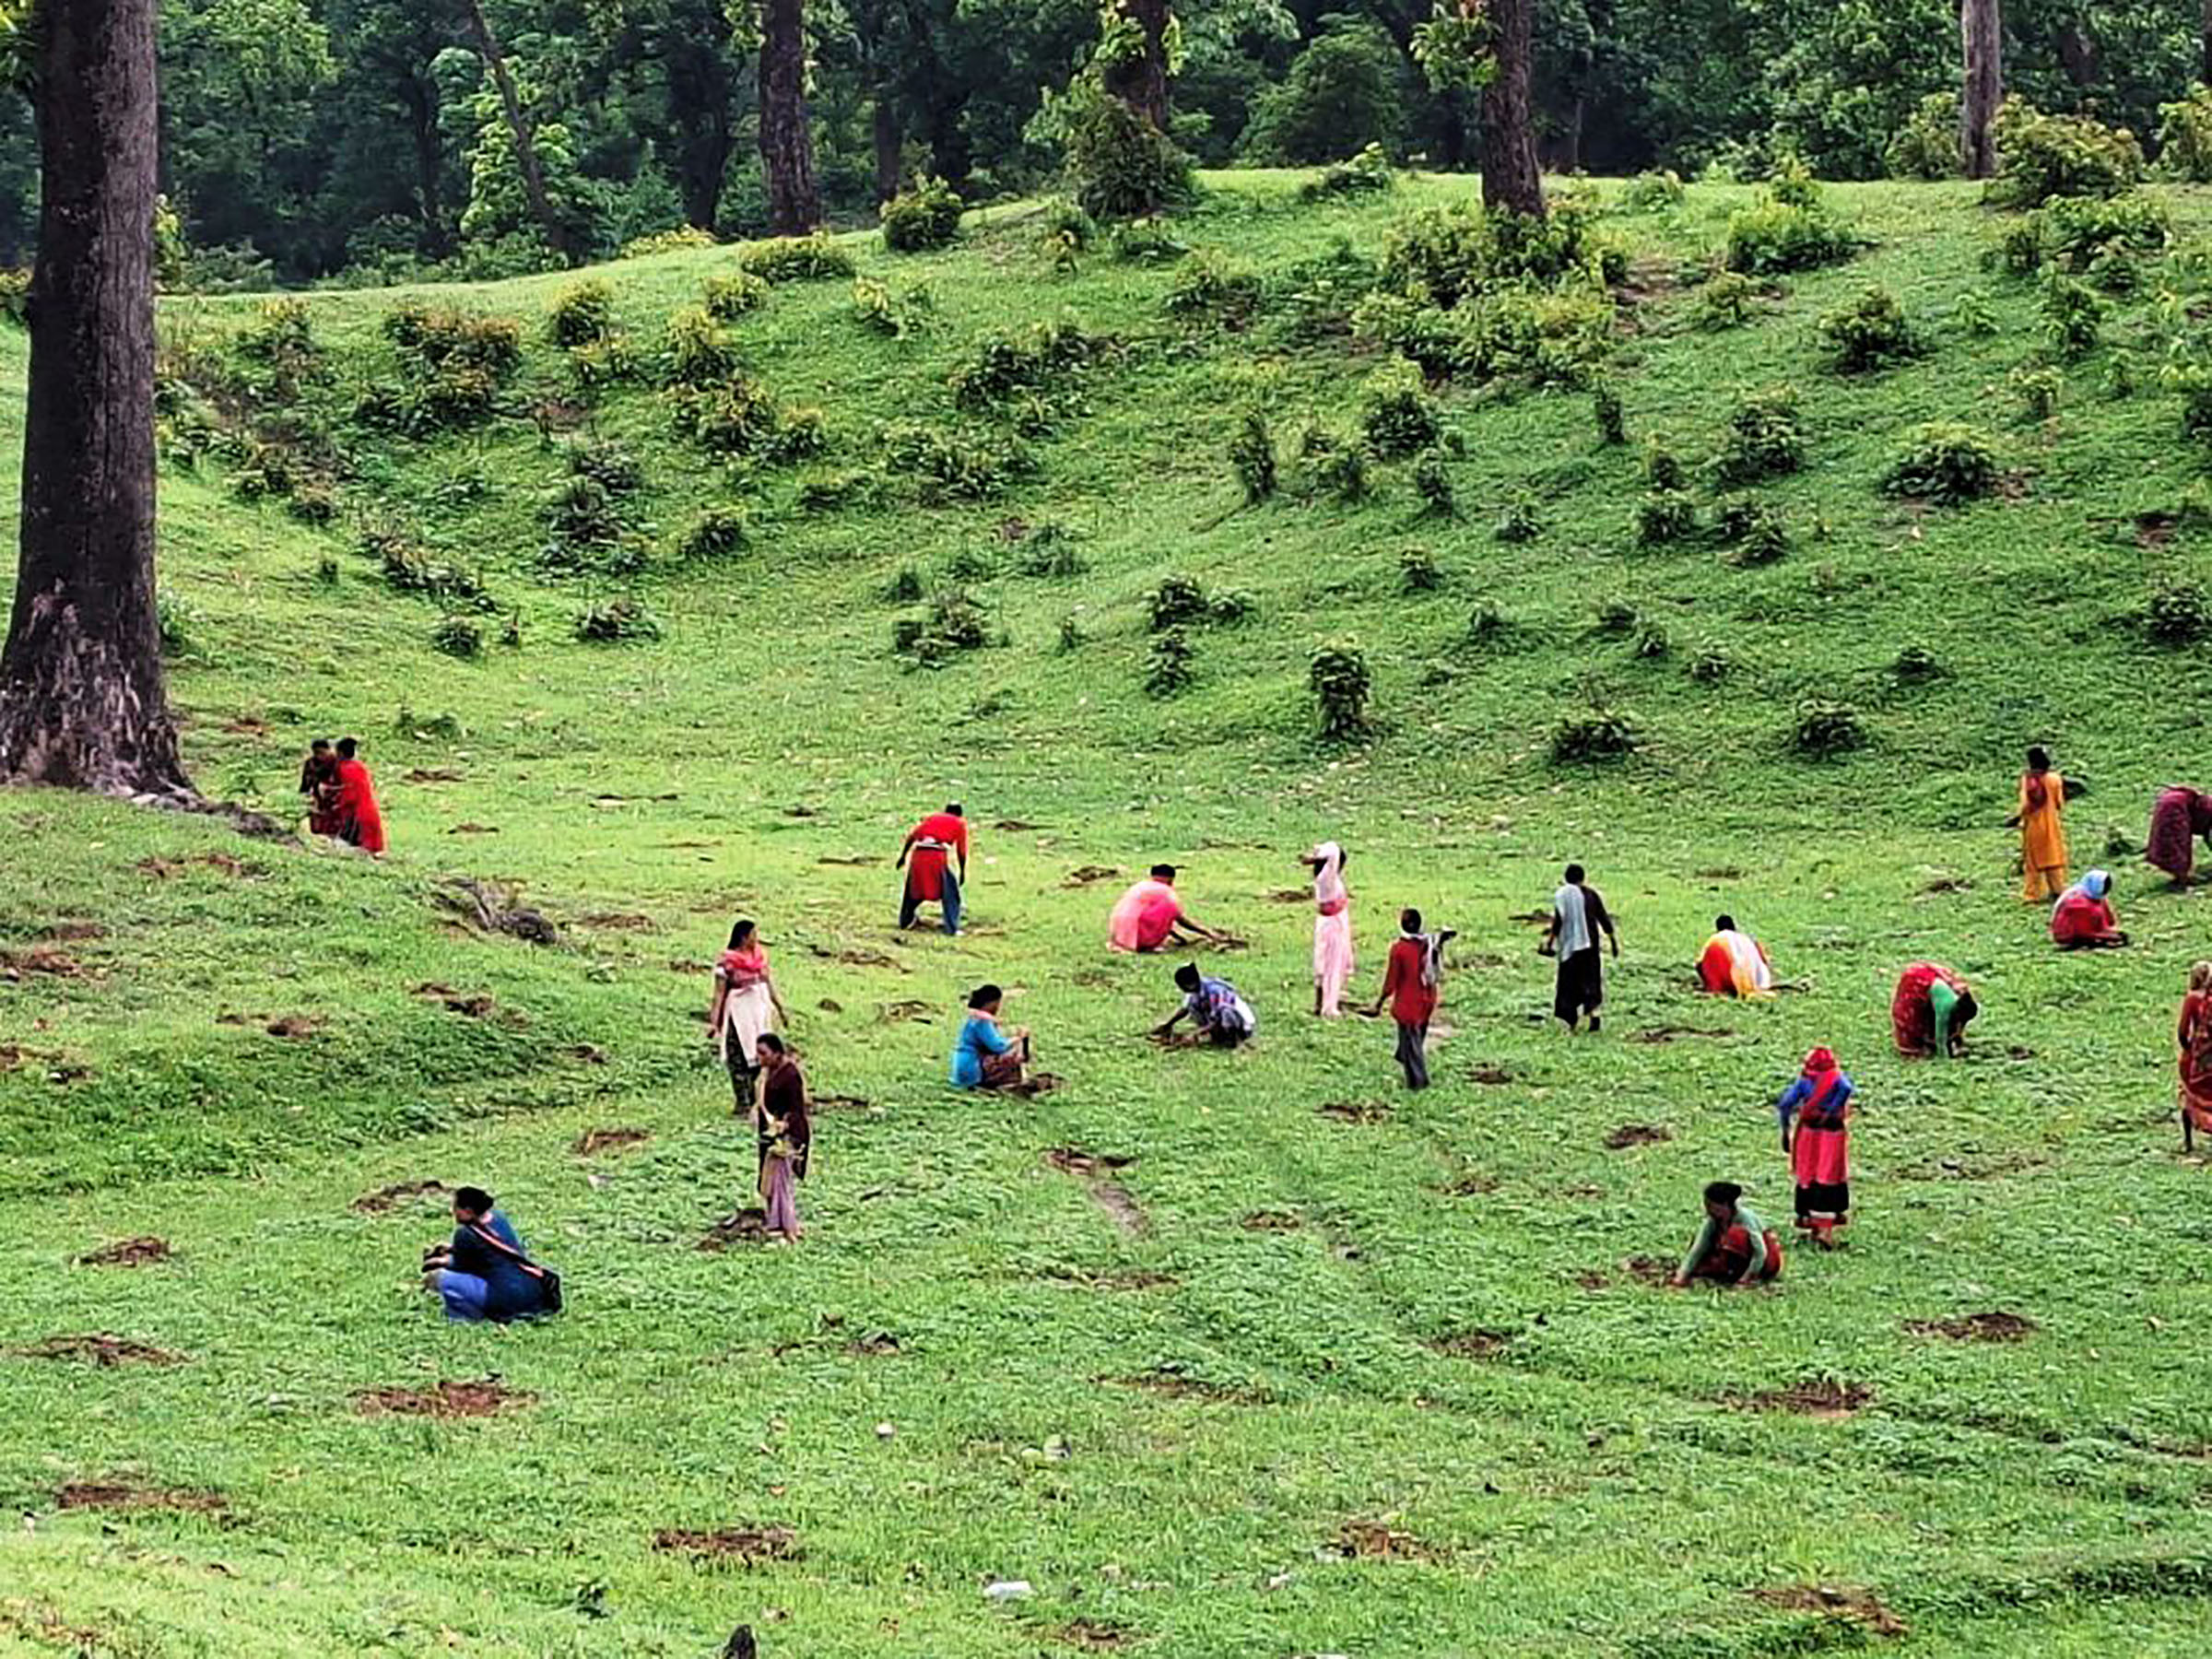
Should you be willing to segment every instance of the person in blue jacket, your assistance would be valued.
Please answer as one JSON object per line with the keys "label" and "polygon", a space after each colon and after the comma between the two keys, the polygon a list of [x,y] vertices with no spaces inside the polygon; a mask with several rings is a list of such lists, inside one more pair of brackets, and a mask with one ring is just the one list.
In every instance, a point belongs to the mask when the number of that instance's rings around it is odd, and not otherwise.
{"label": "person in blue jacket", "polygon": [[505,1322],[535,1314],[544,1309],[544,1271],[532,1262],[515,1229],[496,1207],[492,1195],[477,1187],[465,1186],[454,1192],[452,1211],[456,1227],[450,1243],[431,1252],[425,1264],[428,1283],[440,1293],[449,1320]]}

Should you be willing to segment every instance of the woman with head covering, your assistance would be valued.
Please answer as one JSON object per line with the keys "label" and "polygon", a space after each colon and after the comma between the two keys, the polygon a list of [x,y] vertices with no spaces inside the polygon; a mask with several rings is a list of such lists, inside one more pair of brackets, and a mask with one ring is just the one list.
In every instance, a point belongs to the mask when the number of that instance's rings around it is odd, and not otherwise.
{"label": "woman with head covering", "polygon": [[2200,837],[2212,846],[2212,795],[2189,786],[2171,786],[2162,791],[2157,798],[2151,818],[2146,854],[2146,861],[2167,875],[2177,887],[2187,885],[2194,872],[2194,842]]}
{"label": "woman with head covering", "polygon": [[1783,1265],[1780,1241],[1742,1201],[1742,1188],[1735,1182],[1714,1182],[1704,1189],[1705,1220],[1670,1283],[1677,1288],[1700,1281],[1748,1288],[1778,1279]]}
{"label": "woman with head covering", "polygon": [[2018,808],[2009,822],[2018,826],[2021,838],[2024,901],[2030,902],[2054,898],[2066,887],[2067,846],[2062,817],[2067,795],[2065,779],[2053,767],[2048,751],[2039,746],[2027,750],[2027,767],[2020,779]]}
{"label": "woman with head covering", "polygon": [[2117,928],[2115,915],[2110,903],[2111,877],[2104,870],[2093,870],[2061,895],[2052,912],[2050,926],[2053,940],[2061,949],[2112,948],[2127,945],[2127,935]]}
{"label": "woman with head covering", "polygon": [[736,1114],[745,1115],[751,1111],[759,1065],[757,1049],[759,1037],[787,1018],[771,973],[767,954],[752,920],[741,919],[734,923],[727,947],[718,959],[713,974],[713,998],[710,1013],[711,1031],[732,1083]]}
{"label": "woman with head covering", "polygon": [[1964,1028],[1979,1014],[1978,1003],[1963,979],[1945,966],[1922,960],[1909,965],[1900,976],[1892,1001],[1893,1035],[1900,1053],[1912,1057],[1957,1057],[1964,1053]]}
{"label": "woman with head covering", "polygon": [[1800,1076],[1783,1093],[1777,1106],[1783,1148],[1791,1158],[1795,1184],[1795,1226],[1809,1232],[1821,1248],[1835,1248],[1834,1230],[1848,1220],[1848,1114],[1854,1088],[1830,1049],[1821,1046],[1808,1054]]}
{"label": "woman with head covering", "polygon": [[2180,1082],[2180,1112],[2185,1152],[2194,1150],[2194,1134],[2199,1129],[2212,1135],[2212,960],[2194,963],[2180,1014],[2177,1033]]}
{"label": "woman with head covering", "polygon": [[1313,941],[1314,1011],[1317,1017],[1336,1018],[1341,1012],[1341,999],[1356,967],[1347,890],[1341,873],[1348,856],[1336,842],[1324,841],[1306,854],[1301,861],[1312,870],[1316,914]]}
{"label": "woman with head covering", "polygon": [[1698,971],[1702,988],[1710,994],[1749,999],[1770,998],[1773,994],[1773,976],[1765,950],[1753,937],[1738,929],[1733,917],[1724,914],[1715,919],[1715,932],[1702,951]]}

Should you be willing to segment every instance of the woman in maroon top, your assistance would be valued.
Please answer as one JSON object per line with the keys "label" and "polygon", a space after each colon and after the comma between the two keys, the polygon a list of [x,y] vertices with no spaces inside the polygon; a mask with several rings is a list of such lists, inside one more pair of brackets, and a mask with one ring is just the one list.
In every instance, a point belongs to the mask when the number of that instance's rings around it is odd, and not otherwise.
{"label": "woman in maroon top", "polygon": [[1401,935],[1389,952],[1383,983],[1370,1016],[1379,1016],[1386,1000],[1390,1003],[1398,1035],[1396,1057],[1405,1073],[1407,1088],[1417,1090],[1430,1087],[1425,1048],[1429,1027],[1438,1003],[1443,946],[1453,935],[1450,929],[1432,935],[1422,932],[1422,916],[1417,909],[1401,912]]}
{"label": "woman in maroon top", "polygon": [[768,1232],[786,1244],[794,1243],[803,1232],[795,1203],[796,1184],[806,1175],[811,1140],[810,1114],[803,1074],[780,1037],[773,1033],[762,1033],[756,1045],[762,1068],[761,1089],[753,1112],[760,1151],[760,1187]]}

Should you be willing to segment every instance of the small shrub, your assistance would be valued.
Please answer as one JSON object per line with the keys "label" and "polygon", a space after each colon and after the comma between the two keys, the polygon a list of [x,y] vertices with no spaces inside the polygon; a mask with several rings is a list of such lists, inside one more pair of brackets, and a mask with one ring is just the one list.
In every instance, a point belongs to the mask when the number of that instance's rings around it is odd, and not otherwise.
{"label": "small shrub", "polygon": [[484,646],[483,630],[477,622],[467,617],[454,615],[442,618],[432,631],[432,646],[441,653],[459,659],[474,659],[481,655]]}
{"label": "small shrub", "polygon": [[1682,491],[1689,488],[1687,470],[1677,455],[1661,441],[1654,439],[1646,447],[1643,463],[1646,482],[1653,491]]}
{"label": "small shrub", "polygon": [[644,476],[641,465],[629,450],[612,439],[586,438],[572,441],[567,452],[567,465],[571,475],[594,480],[608,495],[618,498],[632,494],[643,487]]}
{"label": "small shrub", "polygon": [[2112,292],[2132,292],[2140,283],[2135,257],[2153,258],[2162,255],[2173,241],[2172,217],[2162,200],[2132,190],[2116,197],[2060,197],[2050,202],[2030,220],[2041,255],[2076,274],[2091,276]]}
{"label": "small shrub", "polygon": [[1511,500],[1500,518],[1494,531],[1495,539],[1505,544],[1525,544],[1538,539],[1542,533],[1542,524],[1534,497],[1524,493]]}
{"label": "small shrub", "polygon": [[1481,649],[1491,649],[1503,644],[1511,631],[1511,624],[1503,610],[1495,600],[1485,600],[1475,607],[1470,616],[1468,636],[1469,643]]}
{"label": "small shrub", "polygon": [[1697,507],[1695,498],[1686,491],[1677,489],[1659,489],[1647,494],[1639,501],[1636,512],[1636,533],[1639,543],[1648,547],[1678,543],[1697,534]]}
{"label": "small shrub", "polygon": [[1320,487],[1340,501],[1352,504],[1364,500],[1371,495],[1372,482],[1368,452],[1361,444],[1346,444],[1331,448],[1313,458],[1314,476]]}
{"label": "small shrub", "polygon": [[2106,365],[2102,381],[2102,393],[2107,399],[2118,401],[2132,397],[2137,390],[2137,371],[2133,359],[2126,352],[2115,353]]}
{"label": "small shrub", "polygon": [[1999,476],[1995,453],[1988,439],[1977,429],[1962,423],[1938,421],[1918,426],[1905,450],[1888,471],[1885,485],[1891,494],[1927,499],[1945,505],[1960,504],[1994,493]]}
{"label": "small shrub", "polygon": [[1877,286],[1870,286],[1853,300],[1820,316],[1817,330],[1830,354],[1832,365],[1841,373],[1866,372],[1907,361],[1924,354],[1926,346],[1906,317],[1895,295]]}
{"label": "small shrub", "polygon": [[2064,375],[2059,370],[2047,366],[2022,366],[2014,370],[2009,378],[2010,386],[2020,399],[2028,419],[2046,422],[2053,417],[2065,384]]}
{"label": "small shrub", "polygon": [[1220,590],[1211,596],[1206,609],[1206,619],[1215,625],[1230,627],[1237,626],[1249,619],[1256,611],[1256,599],[1248,590],[1231,588]]}
{"label": "small shrub", "polygon": [[1190,158],[1146,117],[1088,77],[1071,88],[1064,108],[1064,153],[1067,178],[1077,201],[1085,212],[1100,219],[1129,219],[1148,216],[1188,200],[1194,191]]}
{"label": "small shrub", "polygon": [[1456,517],[1457,508],[1455,490],[1443,451],[1431,447],[1417,457],[1412,475],[1413,487],[1430,513],[1445,518]]}
{"label": "small shrub", "polygon": [[2053,351],[2065,360],[2077,360],[2094,350],[2100,338],[2104,312],[2103,303],[2086,284],[2053,271],[2046,281],[2041,307],[2043,334]]}
{"label": "small shrub", "polygon": [[1440,591],[1443,584],[1443,574],[1432,552],[1425,547],[1405,548],[1400,557],[1401,585],[1406,593],[1414,594]]}
{"label": "small shrub", "polygon": [[1672,653],[1672,641],[1668,630],[1659,623],[1647,621],[1639,627],[1630,641],[1630,654],[1640,660],[1653,661],[1664,659]]}
{"label": "small shrub", "polygon": [[877,475],[865,469],[837,469],[809,472],[799,478],[794,500],[801,511],[812,514],[833,512],[867,500],[880,481]]}
{"label": "small shrub", "polygon": [[924,175],[881,207],[882,238],[888,250],[898,253],[924,252],[947,247],[958,239],[964,206],[959,194],[942,178]]}
{"label": "small shrub", "polygon": [[1242,327],[1260,308],[1264,298],[1264,285],[1258,273],[1234,262],[1218,249],[1203,248],[1189,254],[1178,265],[1164,302],[1167,310],[1178,317],[1208,319],[1230,328]]}
{"label": "small shrub", "polygon": [[1187,635],[1182,629],[1170,629],[1154,638],[1148,653],[1144,686],[1147,693],[1156,698],[1171,697],[1185,689],[1195,681],[1194,650]]}
{"label": "small shrub", "polygon": [[1072,321],[1038,324],[1023,331],[988,335],[978,341],[964,362],[955,369],[948,381],[956,404],[964,408],[982,410],[998,409],[1025,394],[1041,394],[1100,355],[1108,342],[1088,335]]}
{"label": "small shrub", "polygon": [[707,248],[718,245],[718,238],[709,229],[687,225],[655,232],[634,239],[623,244],[617,257],[625,260],[670,253]]}
{"label": "small shrub", "polygon": [[1719,468],[1723,482],[1735,486],[1796,472],[1804,464],[1807,443],[1794,394],[1779,388],[1739,397],[1730,418],[1729,431],[1720,456]]}
{"label": "small shrub", "polygon": [[666,327],[663,355],[665,379],[672,385],[703,390],[736,373],[739,357],[734,341],[704,305],[683,306],[670,315]]}
{"label": "small shrub", "polygon": [[1361,389],[1361,426],[1372,453],[1384,459],[1401,459],[1434,446],[1441,435],[1441,412],[1418,365],[1400,357],[1371,371]]}
{"label": "small shrub", "polygon": [[1961,334],[1973,337],[1993,337],[2001,332],[2001,325],[1987,296],[1979,290],[1967,290],[1959,295],[1951,307],[1950,322]]}
{"label": "small shrub", "polygon": [[335,484],[328,477],[311,474],[297,480],[286,503],[286,512],[300,522],[314,525],[327,525],[336,519],[340,503]]}
{"label": "small shrub", "polygon": [[1865,244],[1863,240],[1830,218],[1822,207],[1785,201],[1771,194],[1731,215],[1724,259],[1727,270],[1753,276],[1807,270],[1852,259]]}
{"label": "small shrub", "polygon": [[1084,574],[1089,569],[1074,535],[1059,523],[1049,521],[1038,526],[1024,544],[1018,569],[1025,577],[1067,580]]}
{"label": "small shrub", "polygon": [[551,487],[545,494],[541,512],[555,541],[571,549],[609,546],[620,538],[624,526],[612,493],[594,477],[576,474]]}
{"label": "small shrub", "polygon": [[702,509],[685,530],[679,544],[679,556],[689,562],[726,558],[745,549],[750,539],[748,517],[741,507],[718,503]]}
{"label": "small shrub", "polygon": [[1310,665],[1309,686],[1315,701],[1322,737],[1333,741],[1347,741],[1361,737],[1369,729],[1368,704],[1371,690],[1371,676],[1364,655],[1356,647],[1332,644],[1316,652]]}
{"label": "small shrub", "polygon": [[567,359],[570,374],[579,393],[588,397],[612,386],[636,379],[641,367],[635,348],[625,335],[615,334],[587,344],[568,348]]}
{"label": "small shrub", "polygon": [[1680,176],[1672,170],[1646,171],[1630,180],[1624,189],[1621,197],[1621,206],[1630,213],[1651,213],[1679,206],[1685,199],[1686,190]]}
{"label": "small shrub", "polygon": [[1179,572],[1163,577],[1147,597],[1147,620],[1150,630],[1157,633],[1204,620],[1208,615],[1209,606],[1203,584],[1195,578]]}
{"label": "small shrub", "polygon": [[1955,177],[1959,170],[1959,99],[1954,90],[1926,94],[1891,138],[1885,151],[1885,169],[1891,178],[1938,181]]}
{"label": "small shrub", "polygon": [[2169,645],[2190,644],[2212,637],[2212,598],[2200,584],[2184,578],[2166,577],[2154,583],[2145,606],[2144,619],[2147,631],[2159,642]]}
{"label": "small shrub", "polygon": [[935,300],[926,285],[911,284],[895,294],[886,284],[865,277],[856,277],[852,287],[855,314],[865,328],[890,337],[902,339],[924,329],[935,314]]}
{"label": "small shrub", "polygon": [[771,283],[852,277],[855,270],[851,253],[833,241],[825,230],[803,236],[769,239],[748,246],[739,257],[741,270]]}
{"label": "small shrub", "polygon": [[658,639],[661,631],[658,620],[643,603],[631,596],[622,595],[590,605],[579,614],[574,625],[575,638],[583,642],[613,643]]}
{"label": "small shrub", "polygon": [[1996,118],[1995,140],[2000,160],[1998,174],[1986,189],[1988,198],[2000,206],[2030,209],[2058,196],[2113,196],[2141,178],[2144,159],[2139,144],[2128,130],[2109,128],[2086,116],[2044,114],[2017,97],[2006,99]]}
{"label": "small shrub", "polygon": [[1858,712],[1846,704],[1816,700],[1804,703],[1797,709],[1791,730],[1792,746],[1801,754],[1818,759],[1829,759],[1863,747],[1865,735]]}
{"label": "small shrub", "polygon": [[1634,754],[1641,739],[1632,721],[1627,715],[1600,706],[1561,718],[1550,735],[1550,755],[1556,763],[1572,765],[1615,760]]}
{"label": "small shrub", "polygon": [[1496,296],[1510,289],[1575,283],[1604,287],[1626,275],[1626,253],[1600,231],[1587,207],[1561,200],[1545,218],[1529,218],[1508,212],[1490,213],[1474,202],[1422,209],[1401,218],[1385,237],[1381,273],[1382,285],[1392,293],[1448,312],[1467,300]]}
{"label": "small shrub", "polygon": [[2180,100],[2159,105],[2160,124],[2158,136],[2160,170],[2170,176],[2194,182],[2212,182],[2212,88],[2197,86]]}
{"label": "small shrub", "polygon": [[1277,462],[1272,431],[1265,413],[1256,407],[1248,409],[1236,433],[1230,440],[1229,454],[1233,468],[1242,487],[1247,504],[1256,504],[1275,495],[1278,482]]}
{"label": "small shrub", "polygon": [[1737,498],[1724,503],[1717,518],[1717,531],[1729,548],[1729,562],[1748,568],[1775,562],[1786,556],[1790,546],[1787,521],[1778,510],[1749,498]]}
{"label": "small shrub", "polygon": [[1999,231],[1994,242],[1983,254],[1983,265],[2016,276],[2025,276],[2034,274],[2043,265],[2044,248],[2040,217],[2031,215],[2005,225]]}
{"label": "small shrub", "polygon": [[1724,647],[1710,643],[1699,647],[1687,663],[1686,671],[1692,682],[1706,685],[1716,684],[1727,678],[1734,669],[1734,660]]}
{"label": "small shrub", "polygon": [[2167,389],[2179,394],[2182,401],[2182,428],[2184,436],[2197,444],[2212,446],[2212,363],[2171,363],[2161,372],[2161,380]]}
{"label": "small shrub", "polygon": [[319,586],[334,589],[339,585],[341,577],[340,566],[335,556],[325,554],[318,560],[315,571],[315,580]]}
{"label": "small shrub", "polygon": [[923,422],[891,424],[880,429],[877,445],[887,477],[906,485],[924,501],[987,500],[1031,468],[1030,454],[1016,442],[987,434],[944,431]]}
{"label": "small shrub", "polygon": [[1601,442],[1607,445],[1618,445],[1627,442],[1624,403],[1618,390],[1609,382],[1602,382],[1593,389],[1592,398],[1594,421]]}
{"label": "small shrub", "polygon": [[164,591],[156,595],[157,625],[160,653],[164,657],[182,658],[191,653],[194,633],[200,621],[199,612],[186,602]]}
{"label": "small shrub", "polygon": [[771,284],[761,276],[741,267],[709,275],[702,286],[700,305],[708,316],[719,323],[730,324],[765,305],[771,293]]}
{"label": "small shrub", "polygon": [[546,333],[554,345],[571,349],[601,342],[611,333],[615,298],[611,286],[596,278],[581,281],[559,292],[548,309]]}
{"label": "small shrub", "polygon": [[1891,665],[1891,674],[1900,685],[1912,686],[1924,685],[1944,677],[1945,670],[1940,662],[1931,651],[1920,645],[1908,645],[1900,650]]}
{"label": "small shrub", "polygon": [[1063,618],[1059,626],[1057,648],[1061,654],[1069,654],[1080,649],[1085,642],[1085,636],[1078,619],[1072,615]]}
{"label": "small shrub", "polygon": [[1115,226],[1109,238],[1114,257],[1122,263],[1149,265],[1162,265],[1183,257],[1191,249],[1176,237],[1166,221],[1155,216],[1146,215]]}
{"label": "small shrub", "polygon": [[924,596],[926,591],[924,580],[919,571],[912,564],[901,567],[884,589],[884,597],[891,603],[908,605],[918,604]]}
{"label": "small shrub", "polygon": [[1075,203],[1062,196],[1048,199],[1042,206],[1039,219],[1039,233],[1043,245],[1058,269],[1073,271],[1077,255],[1091,249],[1100,238],[1097,223]]}
{"label": "small shrub", "polygon": [[1693,313],[1694,325],[1706,332],[1721,332],[1746,325],[1756,312],[1760,290],[1751,277],[1735,270],[1724,268],[1714,272],[1699,288]]}
{"label": "small shrub", "polygon": [[802,460],[821,453],[827,446],[827,435],[819,411],[781,406],[759,381],[735,372],[709,388],[679,387],[673,396],[673,415],[677,429],[715,454],[782,463]]}
{"label": "small shrub", "polygon": [[1328,164],[1317,177],[1301,185],[1300,197],[1309,201],[1387,191],[1395,187],[1396,176],[1386,152],[1379,143],[1370,142],[1347,160]]}
{"label": "small shrub", "polygon": [[306,300],[296,296],[282,296],[263,301],[255,309],[253,319],[238,338],[238,349],[241,356],[289,373],[302,372],[314,364],[321,353],[313,335],[311,312]]}
{"label": "small shrub", "polygon": [[1601,637],[1624,638],[1634,633],[1641,622],[1641,617],[1634,606],[1624,600],[1615,599],[1602,602],[1595,612],[1594,629]]}

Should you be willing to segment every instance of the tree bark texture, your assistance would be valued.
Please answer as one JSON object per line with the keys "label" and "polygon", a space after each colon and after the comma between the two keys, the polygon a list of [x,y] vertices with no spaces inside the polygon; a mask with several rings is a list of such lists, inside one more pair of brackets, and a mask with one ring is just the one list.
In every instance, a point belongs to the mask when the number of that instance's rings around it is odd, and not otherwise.
{"label": "tree bark texture", "polygon": [[765,171],[771,231],[777,235],[798,235],[813,230],[821,221],[822,210],[815,176],[806,88],[806,51],[803,0],[764,0],[759,70],[759,146]]}
{"label": "tree bark texture", "polygon": [[42,204],[30,301],[30,359],[21,493],[20,556],[9,632],[0,654],[0,780],[57,785],[123,796],[195,800],[182,766],[161,666],[155,590],[154,263],[157,121],[155,0],[43,0],[39,21],[37,115]]}
{"label": "tree bark texture", "polygon": [[575,248],[567,229],[554,210],[547,190],[535,144],[534,124],[523,103],[511,71],[479,0],[467,0],[469,26],[494,82],[510,130],[525,200],[545,233],[550,249],[566,262],[574,263]]}
{"label": "tree bark texture", "polygon": [[1489,6],[1496,59],[1496,75],[1481,92],[1482,184],[1484,206],[1493,211],[1507,210],[1532,217],[1544,217],[1546,206],[1535,141],[1531,90],[1533,12],[1535,0],[1492,0]]}
{"label": "tree bark texture", "polygon": [[2002,65],[2002,27],[2000,0],[1961,0],[1960,20],[1963,63],[1960,138],[1961,169],[1969,179],[1989,179],[1995,171],[1994,118],[2003,99]]}
{"label": "tree bark texture", "polygon": [[871,123],[876,191],[878,203],[888,202],[897,194],[901,184],[903,139],[896,102],[886,75],[879,73],[872,95]]}
{"label": "tree bark texture", "polygon": [[2201,18],[2202,60],[2200,67],[2200,77],[2207,86],[2212,86],[2212,0],[2204,0]]}
{"label": "tree bark texture", "polygon": [[1136,24],[1143,36],[1143,50],[1126,60],[1108,66],[1103,79],[1107,89],[1164,133],[1168,128],[1170,114],[1170,87],[1165,37],[1171,14],[1168,0],[1120,0],[1120,15]]}
{"label": "tree bark texture", "polygon": [[441,179],[442,162],[436,88],[427,76],[409,76],[402,82],[401,96],[407,108],[417,165],[418,212],[424,252],[441,257],[451,248],[451,239],[443,210]]}

